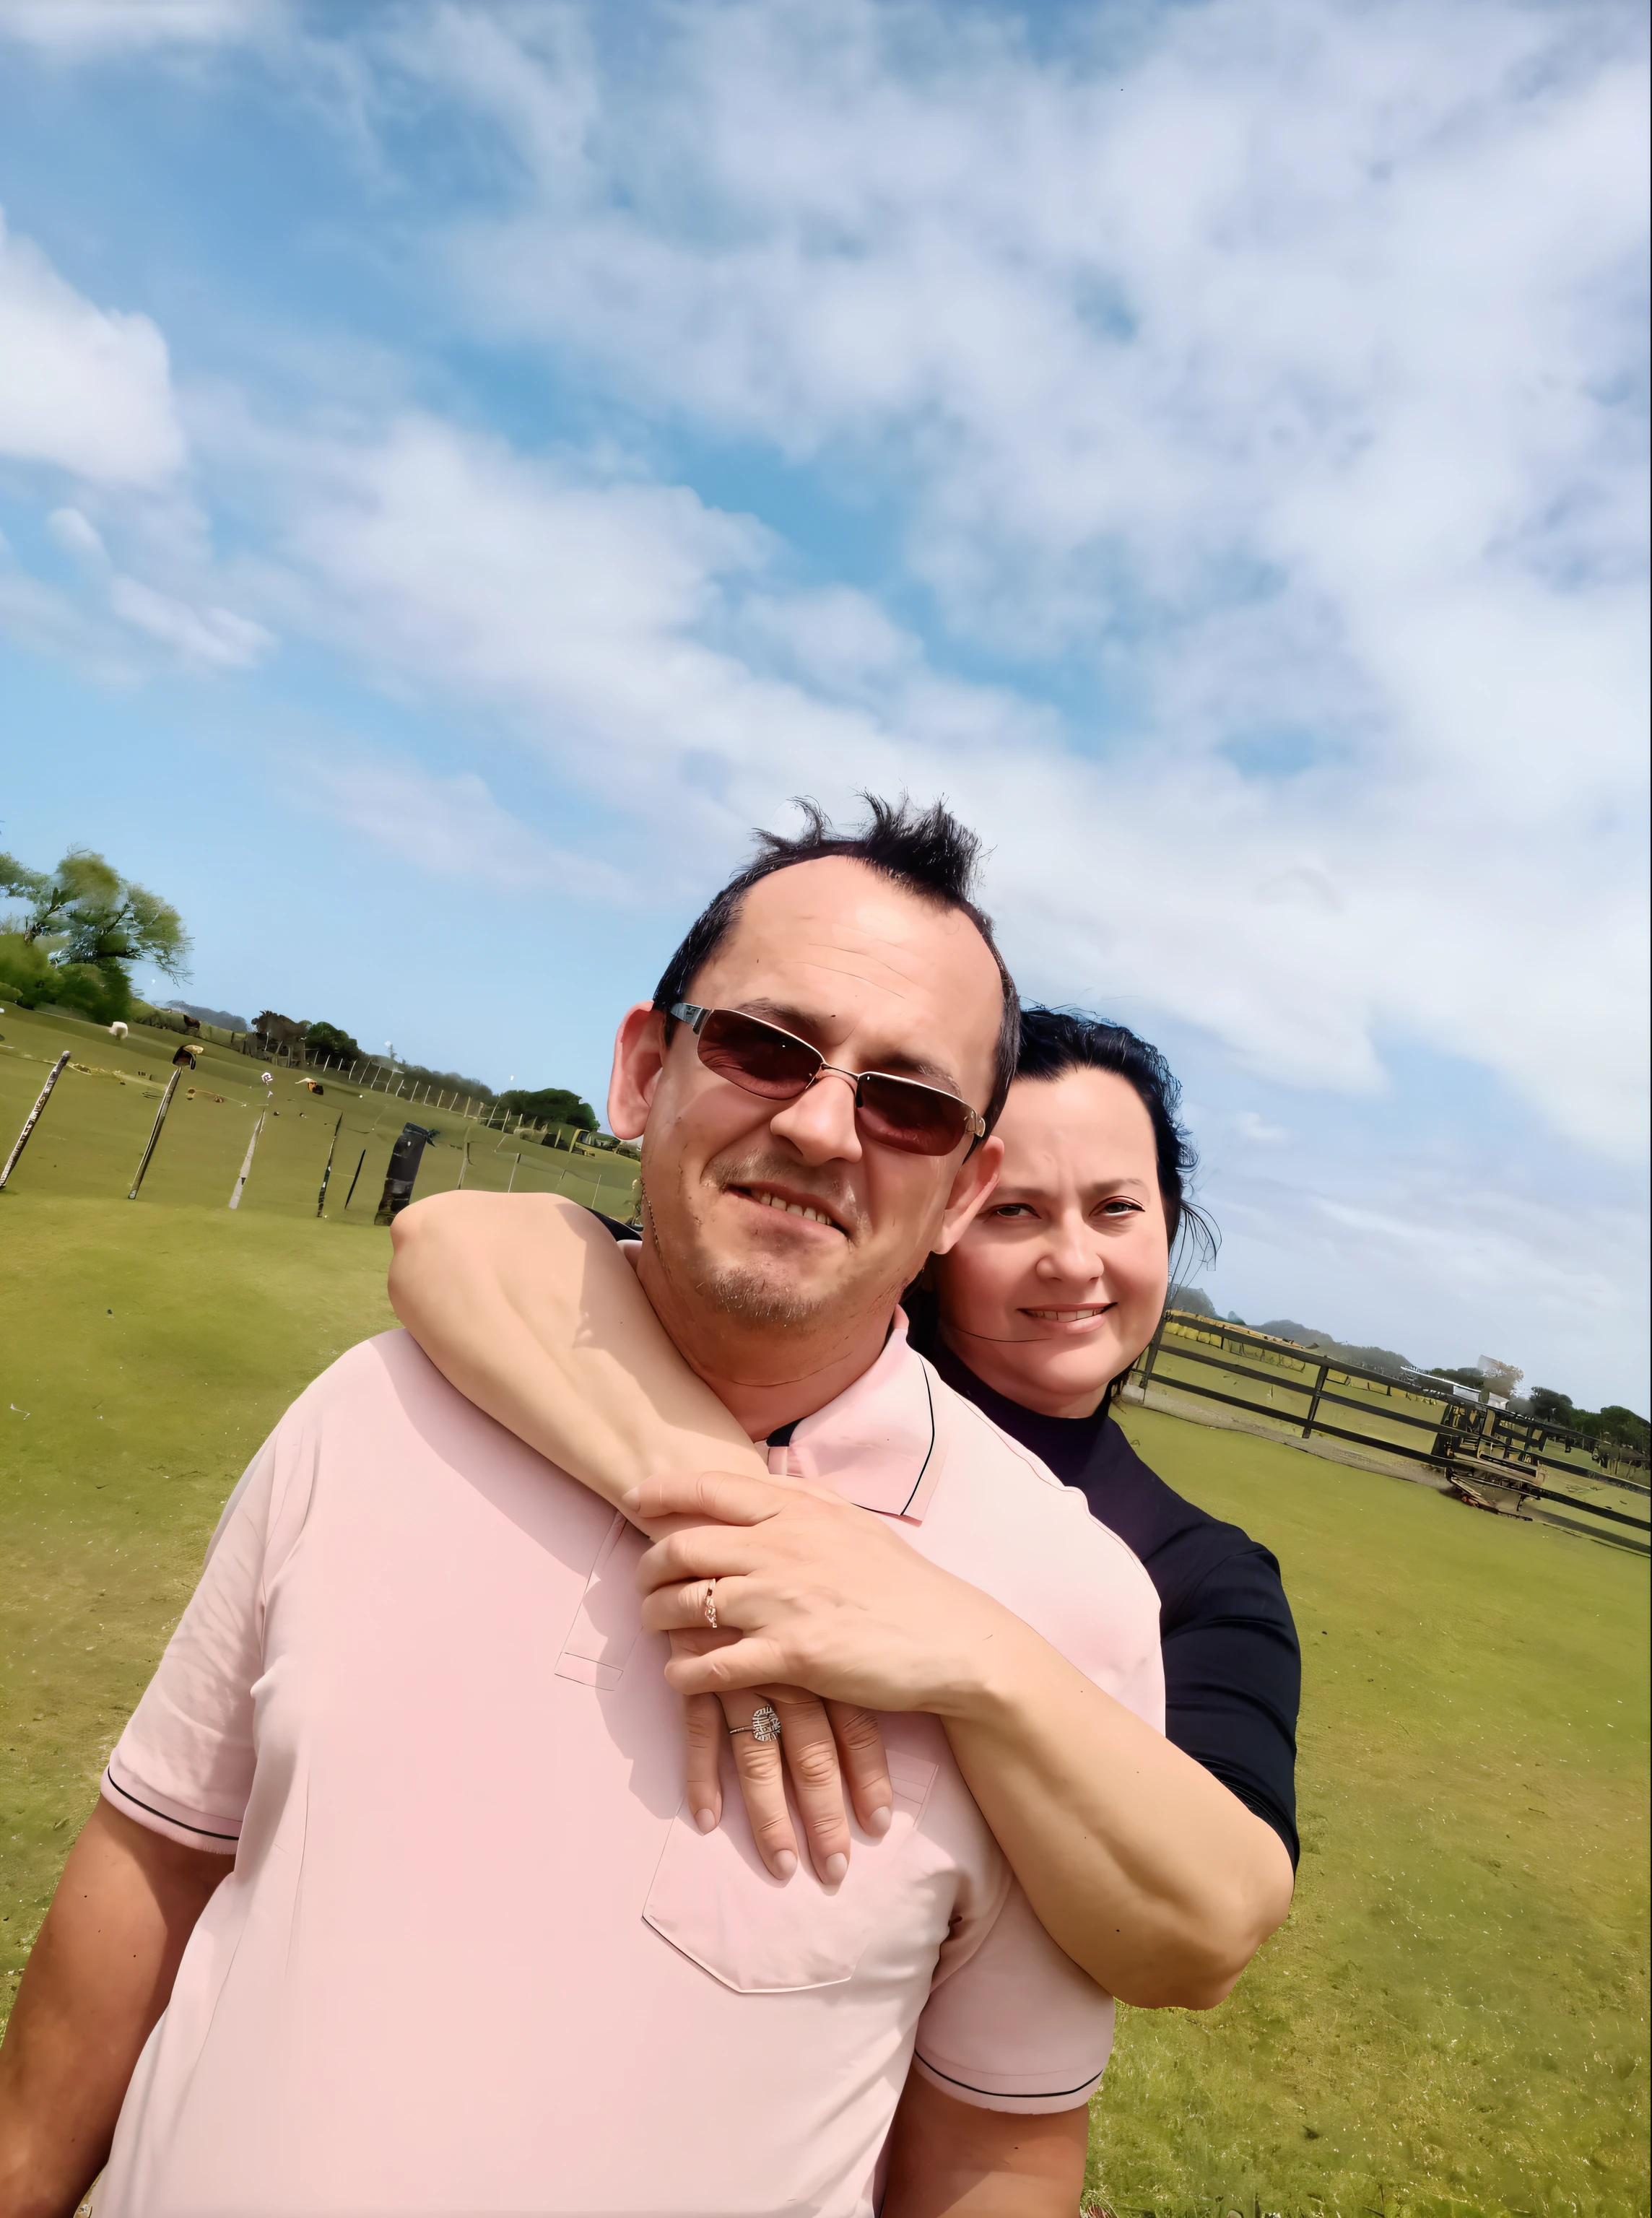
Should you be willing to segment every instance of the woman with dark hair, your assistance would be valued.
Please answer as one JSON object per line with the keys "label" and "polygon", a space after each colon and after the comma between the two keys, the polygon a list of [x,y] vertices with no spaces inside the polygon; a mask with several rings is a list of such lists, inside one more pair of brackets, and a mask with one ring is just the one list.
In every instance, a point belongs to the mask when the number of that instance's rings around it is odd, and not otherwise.
{"label": "woman with dark hair", "polygon": [[[832,1685],[801,1669],[764,1675],[794,1682],[689,1698],[687,1801],[702,1829],[721,1821],[721,1753],[730,1745],[759,1854],[777,1878],[795,1868],[797,1843],[778,1749],[749,1730],[765,1701],[782,1713],[783,1756],[814,1867],[827,1880],[853,1850],[842,1790],[875,1836],[887,1826],[892,1795],[873,1712],[931,1707],[945,1725],[961,1769],[1038,1918],[1067,1953],[1111,1992],[1142,2006],[1207,2007],[1221,2000],[1290,1905],[1296,1849],[1292,1780],[1299,1665],[1294,1631],[1272,1557],[1170,1491],[1135,1455],[1108,1406],[1164,1314],[1171,1248],[1186,1228],[1204,1229],[1182,1192],[1193,1156],[1176,1118],[1178,1088],[1158,1052],[1121,1027],[1056,1011],[1025,1012],[1023,1054],[995,1131],[1005,1149],[1001,1178],[976,1218],[913,1293],[913,1337],[947,1383],[1067,1482],[1139,1556],[1161,1596],[1167,1739],[1144,1750],[1104,1695],[1016,1620],[1005,1623],[1004,1675],[990,1718],[949,1716],[944,1700],[910,1700],[892,1657],[946,1650],[949,1613],[980,1600],[973,1588],[937,1602],[933,1586],[846,1613],[842,1592],[808,1594],[808,1565],[767,1583],[787,1597],[761,1631],[772,1652],[815,1610],[854,1666]],[[651,1532],[671,1509],[762,1527],[751,1489],[775,1490],[769,1464],[675,1351],[599,1219],[554,1197],[438,1195],[398,1217],[391,1298],[426,1353],[461,1393]],[[701,1581],[654,1595],[659,1625],[696,1622]],[[674,1631],[674,1679],[713,1639]],[[732,1487],[659,1474],[735,1473]]]}
{"label": "woman with dark hair", "polygon": [[[936,1259],[908,1300],[914,1341],[947,1381],[1087,1499],[1092,1511],[1140,1557],[1160,1596],[1168,1738],[1210,1772],[1278,1836],[1295,1867],[1294,1734],[1300,1694],[1299,1645],[1275,1558],[1237,1527],[1218,1521],[1172,1491],[1138,1458],[1111,1411],[1129,1372],[1158,1328],[1172,1256],[1212,1247],[1210,1230],[1185,1193],[1197,1160],[1179,1117],[1180,1089],[1160,1051],[1125,1028],[1073,1011],[1024,1008],[1017,1080],[997,1130],[1005,1143],[1005,1171],[987,1203],[949,1255]],[[1150,1129],[1159,1212],[1117,1177],[1124,1160],[1142,1151],[1142,1122]]]}

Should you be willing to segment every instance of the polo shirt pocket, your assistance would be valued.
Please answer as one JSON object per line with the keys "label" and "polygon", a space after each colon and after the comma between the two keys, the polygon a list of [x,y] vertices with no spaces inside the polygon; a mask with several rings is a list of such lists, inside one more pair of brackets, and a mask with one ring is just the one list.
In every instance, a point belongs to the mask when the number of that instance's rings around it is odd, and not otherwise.
{"label": "polo shirt pocket", "polygon": [[661,1936],[726,1986],[743,1993],[789,1992],[842,1984],[851,1978],[871,1936],[885,1920],[902,1918],[905,1896],[916,1875],[915,1838],[938,1768],[928,1759],[891,1749],[888,1756],[894,1800],[891,1830],[880,1840],[855,1831],[849,1872],[836,1890],[823,1887],[807,1861],[787,1884],[774,1880],[758,1856],[737,1783],[725,1783],[723,1822],[709,1835],[698,1832],[684,1803],[673,1820],[642,1914]]}
{"label": "polo shirt pocket", "polygon": [[606,1691],[617,1688],[641,1630],[640,1604],[635,1583],[636,1569],[648,1540],[617,1511],[599,1549],[575,1618],[555,1665],[556,1676]]}

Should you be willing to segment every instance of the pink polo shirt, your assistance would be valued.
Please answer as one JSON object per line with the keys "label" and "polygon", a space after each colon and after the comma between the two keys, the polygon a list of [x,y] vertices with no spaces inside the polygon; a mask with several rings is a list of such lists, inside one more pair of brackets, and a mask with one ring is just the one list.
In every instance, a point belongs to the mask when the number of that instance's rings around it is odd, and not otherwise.
{"label": "pink polo shirt", "polygon": [[[929,1716],[885,1716],[896,1818],[884,1839],[857,1838],[848,1879],[829,1892],[806,1869],[783,1887],[761,1867],[730,1772],[721,1829],[702,1837],[683,1812],[681,1705],[664,1682],[665,1641],[641,1631],[634,1571],[645,1541],[620,1516],[467,1403],[401,1333],[352,1349],[290,1408],[226,1507],[199,1586],[104,1775],[111,1805],[169,1837],[235,1859],[185,1949],[170,2002],[133,2072],[98,2204],[98,2218],[387,2214],[869,2214],[880,2153],[911,2065],[966,2102],[1038,2112],[1081,2104],[1098,2083],[1110,2048],[1113,2006],[1039,1928]],[[944,1386],[897,1331],[872,1369],[770,1456],[893,1520],[922,1552],[999,1596],[1141,1716],[1162,1724],[1156,1595],[1135,1558],[1038,1465]]]}

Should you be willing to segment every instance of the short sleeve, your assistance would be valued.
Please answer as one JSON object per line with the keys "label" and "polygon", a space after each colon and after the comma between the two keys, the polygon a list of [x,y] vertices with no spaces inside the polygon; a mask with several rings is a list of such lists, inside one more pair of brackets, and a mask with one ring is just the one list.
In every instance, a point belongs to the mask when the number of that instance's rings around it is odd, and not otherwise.
{"label": "short sleeve", "polygon": [[102,1775],[101,1791],[113,1808],[184,1846],[232,1856],[235,1854],[255,1769],[252,1688],[262,1670],[263,1582],[271,1498],[279,1434],[268,1440],[231,1496],[209,1546],[201,1578]]}
{"label": "short sleeve", "polygon": [[[1018,1884],[1012,1881],[999,1914],[978,1945],[944,1943],[928,2002],[919,2022],[913,2067],[944,2091],[975,2107],[1030,2114],[1060,2111],[1084,2105],[1099,2084],[1111,2052],[1115,2014],[1114,2000],[1061,1950],[1039,1924]],[[949,1962],[949,1951],[960,1948],[955,1969]]]}

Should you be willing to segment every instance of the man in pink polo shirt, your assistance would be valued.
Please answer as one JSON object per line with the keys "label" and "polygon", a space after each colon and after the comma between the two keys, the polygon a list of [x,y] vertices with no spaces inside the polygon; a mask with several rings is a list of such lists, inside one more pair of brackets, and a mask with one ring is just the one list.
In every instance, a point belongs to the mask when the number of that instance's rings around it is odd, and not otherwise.
{"label": "man in pink polo shirt", "polygon": [[[356,1348],[294,1403],[230,1498],[195,1595],[117,1749],[30,1963],[0,2066],[0,2215],[69,2209],[114,2138],[96,2218],[325,2213],[821,2214],[913,2218],[962,2208],[1070,2215],[1082,2182],[1085,2104],[1107,2060],[1113,2007],[1035,1921],[930,1715],[883,1715],[895,1805],[835,1886],[765,1869],[737,1800],[708,1835],[681,1813],[681,1712],[637,1593],[641,1534],[465,1401],[400,1333]],[[923,1255],[953,1241],[991,1190],[999,1149],[987,1133],[1014,1069],[1014,994],[966,889],[974,844],[940,811],[878,813],[865,840],[802,842],[720,896],[678,954],[681,998],[632,1010],[621,1029],[609,1109],[616,1131],[641,1131],[647,1208],[638,1274],[673,1341],[786,1474],[839,1496],[869,1580],[894,1550],[916,1577],[950,1583],[962,1651],[992,1595],[1142,1718],[1162,1722],[1156,1598],[1135,1558],[907,1348],[896,1302]]]}

